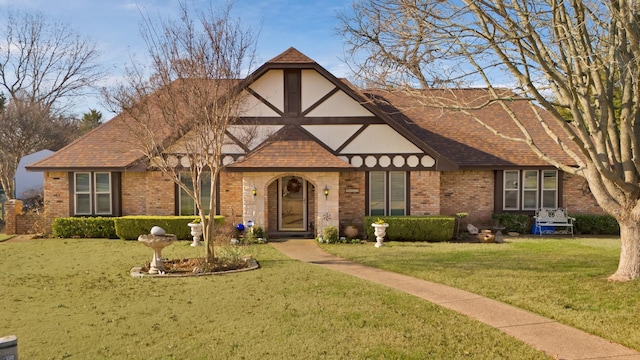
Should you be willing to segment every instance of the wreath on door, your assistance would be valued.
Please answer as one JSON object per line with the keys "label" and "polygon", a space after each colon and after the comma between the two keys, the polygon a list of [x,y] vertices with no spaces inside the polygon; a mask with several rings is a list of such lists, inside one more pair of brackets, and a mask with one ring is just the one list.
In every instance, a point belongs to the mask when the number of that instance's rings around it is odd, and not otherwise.
{"label": "wreath on door", "polygon": [[290,178],[292,179],[288,180],[286,187],[286,189],[288,193],[295,193],[299,192],[302,186],[302,184],[295,178]]}

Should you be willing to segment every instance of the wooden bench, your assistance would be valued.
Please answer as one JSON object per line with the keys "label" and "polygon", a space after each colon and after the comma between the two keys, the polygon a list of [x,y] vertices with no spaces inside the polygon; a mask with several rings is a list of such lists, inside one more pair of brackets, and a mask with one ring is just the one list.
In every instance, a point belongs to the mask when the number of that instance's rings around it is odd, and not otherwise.
{"label": "wooden bench", "polygon": [[[575,218],[569,216],[564,208],[541,208],[536,211],[534,218],[534,227],[540,235],[547,234],[569,234],[574,235],[574,224]],[[563,230],[556,229],[558,228],[563,228]]]}

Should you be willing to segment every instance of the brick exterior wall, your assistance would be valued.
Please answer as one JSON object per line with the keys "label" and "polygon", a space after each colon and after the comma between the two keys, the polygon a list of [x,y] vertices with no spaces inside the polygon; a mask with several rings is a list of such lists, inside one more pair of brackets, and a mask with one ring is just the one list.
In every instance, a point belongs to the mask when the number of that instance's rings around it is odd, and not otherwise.
{"label": "brick exterior wall", "polygon": [[[121,180],[122,216],[146,214],[146,196],[147,172],[126,172],[122,173]],[[172,190],[171,197],[174,197]]]}
{"label": "brick exterior wall", "polygon": [[411,202],[410,207],[410,215],[436,215],[441,213],[441,207],[440,190],[441,186],[440,179],[441,173],[433,171],[416,171],[411,172],[410,181],[410,198]]}
{"label": "brick exterior wall", "polygon": [[[438,214],[453,215],[458,212],[469,212],[468,221],[478,227],[492,224],[491,215],[494,211],[494,172],[490,170],[464,170],[453,172],[412,172],[410,188],[411,206],[410,211],[412,215]],[[123,172],[121,178],[122,215],[175,215],[175,185],[167,175],[157,172]],[[362,218],[366,211],[365,172],[345,172],[339,174],[337,190],[331,189],[331,195],[339,199],[337,211],[341,228],[350,223],[363,230]],[[44,172],[44,196],[46,221],[70,216],[69,174],[65,172]],[[221,172],[220,177],[220,212],[231,224],[243,221],[243,185],[243,176],[250,175],[237,172]],[[563,205],[570,213],[583,214],[604,214],[580,177],[563,174]],[[282,174],[273,173],[270,179],[257,189],[259,196],[255,199],[264,201],[264,224],[259,224],[269,232],[277,231],[277,180]],[[19,225],[7,215],[7,233],[29,233],[33,222],[22,215]],[[313,227],[319,227],[314,221],[317,217],[315,189],[310,182],[308,215]],[[318,180],[321,187],[327,180]]]}
{"label": "brick exterior wall", "polygon": [[342,172],[339,177],[339,213],[341,233],[344,227],[351,224],[357,227],[362,234],[363,228],[363,217],[366,211],[365,207],[366,201],[365,181],[366,177],[366,172]]}
{"label": "brick exterior wall", "polygon": [[492,224],[491,216],[494,211],[494,172],[491,170],[464,170],[452,172],[443,172],[440,179],[440,200],[441,206],[440,213],[444,215],[454,215],[459,212],[467,212],[469,215],[467,219],[471,223],[477,226],[488,225]]}
{"label": "brick exterior wall", "polygon": [[21,234],[18,231],[17,217],[22,213],[23,203],[21,200],[11,199],[6,201],[4,205],[5,217],[5,233],[8,235]]}
{"label": "brick exterior wall", "polygon": [[265,228],[269,232],[276,232],[278,229],[278,210],[277,206],[278,192],[278,185],[277,181],[273,181],[273,182],[269,184],[267,192],[267,205],[265,211],[265,218],[267,222]]}
{"label": "brick exterior wall", "polygon": [[220,197],[219,201],[220,207],[220,215],[225,216],[225,222],[228,224],[234,224],[242,222],[243,210],[243,190],[242,173],[236,172],[220,172]]}
{"label": "brick exterior wall", "polygon": [[44,172],[44,199],[45,215],[49,221],[59,217],[66,217],[70,216],[69,174],[66,172]]}
{"label": "brick exterior wall", "polygon": [[146,172],[145,197],[146,211],[143,215],[159,215],[163,216],[168,215],[175,215],[175,184],[169,176],[159,171],[155,171],[151,172]]}
{"label": "brick exterior wall", "polygon": [[569,214],[606,214],[597,203],[595,199],[592,195],[584,179],[578,176],[568,174],[564,173],[563,176],[563,206],[568,210]]}

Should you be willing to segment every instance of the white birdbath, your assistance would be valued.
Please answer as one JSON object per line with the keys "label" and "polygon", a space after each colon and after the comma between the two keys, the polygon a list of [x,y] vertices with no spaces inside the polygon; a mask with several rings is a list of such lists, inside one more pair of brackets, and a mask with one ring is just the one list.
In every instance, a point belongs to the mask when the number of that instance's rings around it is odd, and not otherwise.
{"label": "white birdbath", "polygon": [[386,228],[390,225],[387,223],[380,224],[374,223],[372,225],[374,228],[374,234],[376,237],[376,242],[375,247],[379,248],[380,247],[384,246],[383,239],[384,241],[384,237],[386,234]]}
{"label": "white birdbath", "polygon": [[200,241],[200,239],[203,233],[203,227],[202,223],[188,223],[187,225],[191,228],[191,232],[189,233],[193,236],[193,240],[190,246],[194,247],[202,245]]}
{"label": "white birdbath", "polygon": [[177,240],[176,236],[172,234],[155,235],[151,234],[139,235],[138,241],[151,248],[154,252],[152,260],[150,264],[149,274],[158,274],[164,272],[164,265],[161,253],[162,249],[170,245]]}

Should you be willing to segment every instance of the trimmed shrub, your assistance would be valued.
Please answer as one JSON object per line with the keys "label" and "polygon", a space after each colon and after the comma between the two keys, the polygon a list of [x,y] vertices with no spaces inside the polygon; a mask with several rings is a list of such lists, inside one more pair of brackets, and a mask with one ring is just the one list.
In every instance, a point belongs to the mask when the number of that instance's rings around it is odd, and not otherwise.
{"label": "trimmed shrub", "polygon": [[323,236],[324,242],[330,244],[337,243],[338,241],[338,229],[334,226],[325,226],[323,229]]}
{"label": "trimmed shrub", "polygon": [[114,222],[114,218],[94,217],[72,217],[68,218],[57,218],[53,220],[51,227],[53,236],[63,238],[105,238],[116,239],[117,237]]}
{"label": "trimmed shrub", "polygon": [[517,232],[523,234],[530,233],[531,225],[531,220],[530,216],[525,214],[503,213],[492,214],[492,220],[495,222],[500,224],[505,227],[505,232]]}
{"label": "trimmed shrub", "polygon": [[611,215],[598,215],[580,214],[578,215],[570,215],[576,219],[574,223],[574,231],[576,234],[611,235],[620,235],[620,230],[618,222]]}
{"label": "trimmed shrub", "polygon": [[[115,218],[115,232],[119,238],[127,240],[137,240],[140,235],[145,234],[149,234],[152,226],[158,226],[164,229],[166,233],[173,234],[180,240],[191,240],[190,229],[188,223],[194,220],[194,216],[124,216],[126,217]],[[221,226],[224,222],[224,216],[218,215],[214,217],[214,222],[216,226]]]}
{"label": "trimmed shrub", "polygon": [[385,241],[420,241],[437,242],[448,241],[452,239],[454,235],[455,223],[455,217],[451,216],[435,215],[429,215],[425,216],[364,216],[364,230],[369,240],[375,240],[374,229],[371,225],[378,219],[381,219],[390,225],[386,229]]}

